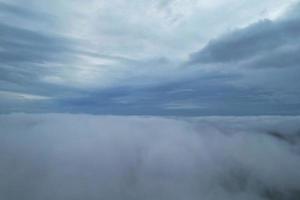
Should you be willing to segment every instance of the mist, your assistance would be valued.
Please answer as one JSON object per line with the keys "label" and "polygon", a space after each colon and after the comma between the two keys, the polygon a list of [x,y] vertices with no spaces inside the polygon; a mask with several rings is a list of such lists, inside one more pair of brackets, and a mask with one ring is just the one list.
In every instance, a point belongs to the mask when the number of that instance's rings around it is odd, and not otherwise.
{"label": "mist", "polygon": [[104,199],[113,200],[216,200],[293,200],[300,199],[300,117],[216,117],[184,118],[101,116],[66,114],[11,114],[0,116],[0,199],[7,200],[75,200],[79,199],[94,200]]}

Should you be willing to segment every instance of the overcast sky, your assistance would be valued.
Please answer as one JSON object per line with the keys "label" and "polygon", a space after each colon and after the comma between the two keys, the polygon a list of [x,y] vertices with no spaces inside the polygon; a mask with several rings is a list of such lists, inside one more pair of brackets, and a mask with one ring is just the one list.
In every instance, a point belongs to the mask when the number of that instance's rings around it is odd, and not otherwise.
{"label": "overcast sky", "polygon": [[23,112],[63,112],[135,115],[300,115],[300,86],[299,82],[300,66],[300,4],[295,0],[212,0],[208,1],[194,0],[63,0],[0,0],[0,113]]}

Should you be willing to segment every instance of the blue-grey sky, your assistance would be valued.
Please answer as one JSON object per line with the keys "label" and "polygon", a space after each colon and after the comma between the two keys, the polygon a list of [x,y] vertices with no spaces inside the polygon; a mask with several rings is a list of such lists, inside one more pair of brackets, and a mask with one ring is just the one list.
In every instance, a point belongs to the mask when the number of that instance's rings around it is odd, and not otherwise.
{"label": "blue-grey sky", "polygon": [[23,112],[64,112],[132,115],[300,115],[300,3],[295,0],[254,0],[250,1],[232,0],[112,0],[108,1],[100,0],[0,0],[0,113]]}

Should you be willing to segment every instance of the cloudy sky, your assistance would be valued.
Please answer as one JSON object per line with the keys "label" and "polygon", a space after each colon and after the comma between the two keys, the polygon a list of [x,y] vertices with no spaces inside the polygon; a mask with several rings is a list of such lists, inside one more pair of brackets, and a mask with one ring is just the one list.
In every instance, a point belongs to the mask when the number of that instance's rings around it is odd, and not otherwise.
{"label": "cloudy sky", "polygon": [[23,112],[62,112],[131,115],[300,115],[300,86],[299,82],[300,66],[300,4],[295,0],[212,0],[208,1],[198,0],[89,0],[0,0],[0,113]]}

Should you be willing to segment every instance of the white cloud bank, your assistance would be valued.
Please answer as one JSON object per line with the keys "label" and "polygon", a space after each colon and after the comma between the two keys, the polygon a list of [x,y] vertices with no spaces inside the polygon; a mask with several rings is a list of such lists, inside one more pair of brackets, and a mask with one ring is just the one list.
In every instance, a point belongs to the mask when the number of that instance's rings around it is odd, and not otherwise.
{"label": "white cloud bank", "polygon": [[262,117],[226,118],[218,117],[171,119],[155,117],[111,117],[83,115],[51,114],[35,115],[23,114],[0,115],[0,199],[19,200],[37,200],[41,199],[62,200],[74,199],[143,200],[192,200],[196,199],[217,200],[238,200],[275,199],[295,200],[300,198],[300,139],[300,117]]}

